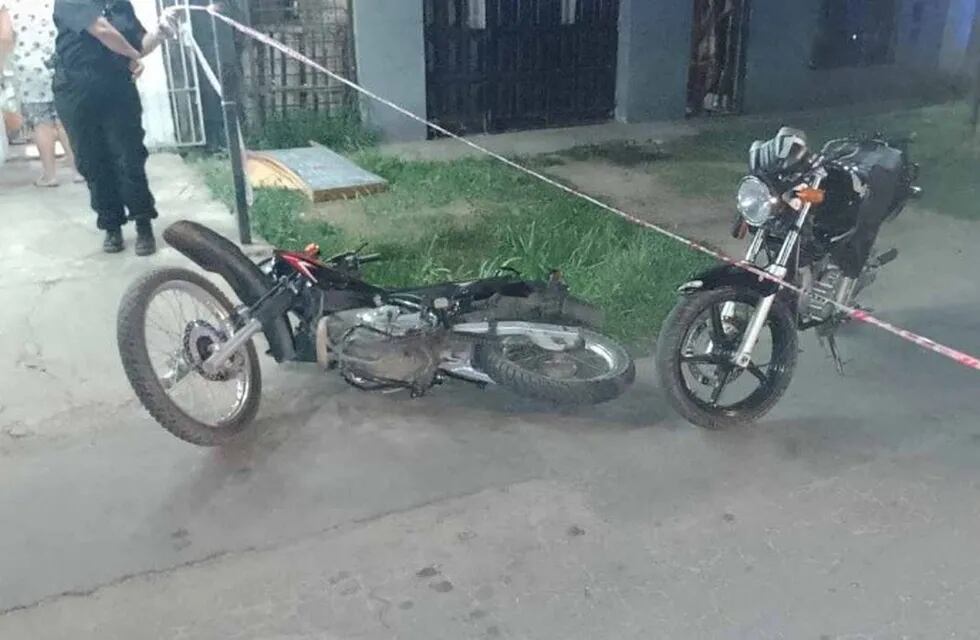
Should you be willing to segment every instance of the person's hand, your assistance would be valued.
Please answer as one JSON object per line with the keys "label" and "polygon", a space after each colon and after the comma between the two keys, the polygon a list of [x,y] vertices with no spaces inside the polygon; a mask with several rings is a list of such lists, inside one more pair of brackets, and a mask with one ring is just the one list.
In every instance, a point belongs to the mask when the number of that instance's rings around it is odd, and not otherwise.
{"label": "person's hand", "polygon": [[135,80],[139,79],[145,70],[145,66],[142,61],[138,60],[131,60],[129,65],[129,69],[132,75],[132,78]]}
{"label": "person's hand", "polygon": [[171,39],[176,37],[183,13],[183,10],[177,6],[173,6],[166,9],[161,13],[157,28],[160,34],[166,38]]}

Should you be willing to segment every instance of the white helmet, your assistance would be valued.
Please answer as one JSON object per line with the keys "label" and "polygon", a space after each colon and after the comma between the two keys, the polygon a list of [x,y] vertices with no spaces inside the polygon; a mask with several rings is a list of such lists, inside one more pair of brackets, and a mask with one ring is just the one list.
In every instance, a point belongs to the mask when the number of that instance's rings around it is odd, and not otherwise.
{"label": "white helmet", "polygon": [[808,149],[806,134],[801,130],[788,127],[782,127],[775,137],[767,141],[755,141],[750,148],[750,170],[754,173],[768,173],[791,168],[799,162],[806,156]]}

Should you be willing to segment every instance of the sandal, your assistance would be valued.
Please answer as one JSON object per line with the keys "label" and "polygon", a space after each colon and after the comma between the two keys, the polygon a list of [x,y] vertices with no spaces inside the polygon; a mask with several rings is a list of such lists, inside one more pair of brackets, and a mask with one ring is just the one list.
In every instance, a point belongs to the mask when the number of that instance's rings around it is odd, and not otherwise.
{"label": "sandal", "polygon": [[58,187],[60,182],[55,178],[47,178],[42,176],[42,177],[37,179],[34,183],[34,186],[40,188],[51,188]]}

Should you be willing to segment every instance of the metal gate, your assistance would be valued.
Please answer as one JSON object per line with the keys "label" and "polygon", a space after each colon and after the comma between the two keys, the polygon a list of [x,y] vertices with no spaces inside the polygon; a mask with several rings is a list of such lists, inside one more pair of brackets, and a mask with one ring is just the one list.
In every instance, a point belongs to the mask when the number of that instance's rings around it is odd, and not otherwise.
{"label": "metal gate", "polygon": [[614,113],[619,0],[425,0],[425,24],[428,118],[457,133],[493,132],[581,124],[610,119]]}
{"label": "metal gate", "polygon": [[[179,147],[200,146],[206,143],[203,109],[197,63],[193,53],[179,42],[173,41],[165,41],[162,48],[165,67],[168,79],[168,89],[174,125],[175,142]],[[190,0],[157,0],[158,13],[171,6],[187,6],[191,4]]]}
{"label": "metal gate", "polygon": [[731,114],[740,112],[745,69],[746,38],[748,33],[749,0],[695,0],[692,39],[692,50],[688,82],[687,115],[720,114]]}
{"label": "metal gate", "polygon": [[[316,112],[333,114],[353,108],[354,104],[353,94],[347,86],[296,61],[271,48],[249,41],[244,43],[243,57],[245,78],[244,93],[248,118],[252,125],[261,127],[269,118],[284,117],[295,111]],[[351,80],[355,78],[350,0],[248,0],[249,16],[252,26],[315,60],[335,72]]]}

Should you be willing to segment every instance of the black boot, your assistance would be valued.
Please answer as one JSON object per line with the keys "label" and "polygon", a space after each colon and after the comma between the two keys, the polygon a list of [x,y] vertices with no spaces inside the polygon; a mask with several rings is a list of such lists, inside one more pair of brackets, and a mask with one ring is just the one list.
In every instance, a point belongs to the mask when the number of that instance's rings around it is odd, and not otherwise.
{"label": "black boot", "polygon": [[118,253],[124,250],[124,243],[121,228],[117,228],[107,230],[103,245],[104,252],[109,253]]}
{"label": "black boot", "polygon": [[147,220],[136,221],[137,237],[135,248],[135,252],[137,256],[148,256],[156,253],[156,244],[151,223]]}

